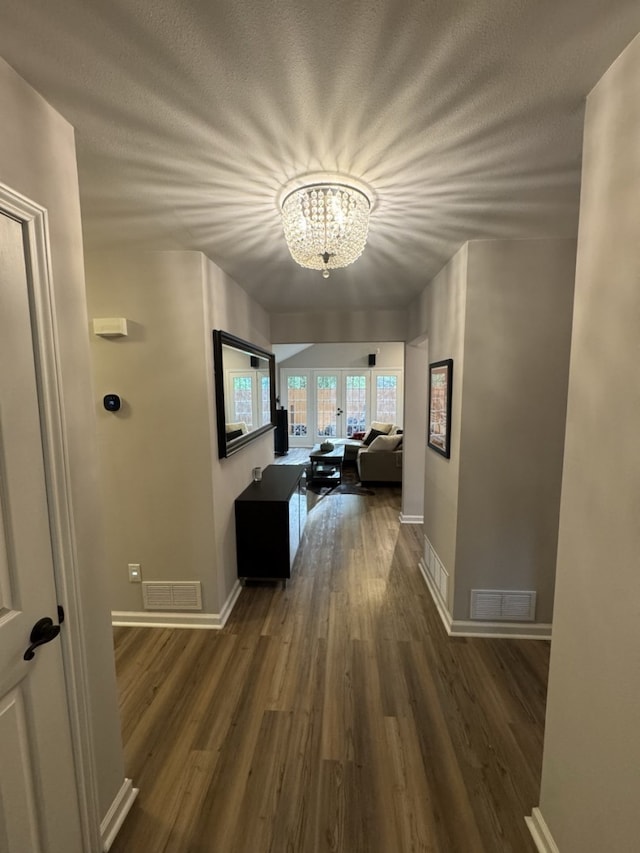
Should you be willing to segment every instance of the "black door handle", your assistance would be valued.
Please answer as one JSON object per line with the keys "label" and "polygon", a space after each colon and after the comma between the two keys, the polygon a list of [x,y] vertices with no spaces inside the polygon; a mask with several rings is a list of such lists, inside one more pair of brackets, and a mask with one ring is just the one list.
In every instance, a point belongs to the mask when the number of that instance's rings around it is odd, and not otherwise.
{"label": "black door handle", "polygon": [[52,619],[48,617],[44,617],[36,622],[32,629],[30,636],[31,644],[24,654],[24,660],[32,660],[35,656],[35,649],[40,646],[49,642],[56,638],[60,632],[60,626],[54,624]]}

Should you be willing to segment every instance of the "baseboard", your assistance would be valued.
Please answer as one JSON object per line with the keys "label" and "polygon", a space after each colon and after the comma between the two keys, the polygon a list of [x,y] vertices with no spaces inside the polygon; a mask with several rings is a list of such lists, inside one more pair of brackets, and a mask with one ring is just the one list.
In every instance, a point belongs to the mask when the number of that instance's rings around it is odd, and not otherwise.
{"label": "baseboard", "polygon": [[125,778],[123,783],[112,804],[100,825],[100,830],[103,852],[107,853],[110,849],[121,827],[139,792],[139,789],[133,787],[132,779]]}
{"label": "baseboard", "polygon": [[475,620],[454,620],[427,570],[423,557],[419,562],[419,568],[433,599],[444,626],[448,634],[453,637],[471,637],[533,639],[551,640],[552,625],[545,623],[516,623],[486,622]]}
{"label": "baseboard", "polygon": [[451,620],[450,635],[456,637],[466,637],[505,638],[541,640],[551,641],[552,625],[547,623],[486,622],[479,620]]}
{"label": "baseboard", "polygon": [[451,634],[451,618],[446,605],[427,568],[424,558],[421,558],[418,565],[435,604],[441,619],[448,634]]}
{"label": "baseboard", "polygon": [[219,630],[224,627],[242,589],[240,582],[236,582],[220,613],[192,613],[183,612],[175,613],[163,611],[112,611],[112,626],[142,627],[183,628]]}
{"label": "baseboard", "polygon": [[220,628],[224,627],[242,590],[242,586],[239,580],[237,580],[221,611],[219,615],[220,621]]}
{"label": "baseboard", "polygon": [[404,524],[424,524],[424,516],[420,515],[406,515],[401,513],[399,517],[400,522]]}
{"label": "baseboard", "polygon": [[539,808],[533,808],[531,817],[525,817],[525,821],[528,827],[539,853],[559,853],[559,849],[555,843],[543,817]]}

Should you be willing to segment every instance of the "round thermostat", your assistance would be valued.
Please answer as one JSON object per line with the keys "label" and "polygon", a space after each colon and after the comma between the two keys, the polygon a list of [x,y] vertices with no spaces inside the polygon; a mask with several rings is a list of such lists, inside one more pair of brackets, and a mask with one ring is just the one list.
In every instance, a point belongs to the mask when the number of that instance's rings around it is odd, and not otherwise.
{"label": "round thermostat", "polygon": [[120,409],[121,405],[121,400],[119,396],[115,394],[108,394],[104,396],[103,402],[104,406],[107,411],[116,412]]}

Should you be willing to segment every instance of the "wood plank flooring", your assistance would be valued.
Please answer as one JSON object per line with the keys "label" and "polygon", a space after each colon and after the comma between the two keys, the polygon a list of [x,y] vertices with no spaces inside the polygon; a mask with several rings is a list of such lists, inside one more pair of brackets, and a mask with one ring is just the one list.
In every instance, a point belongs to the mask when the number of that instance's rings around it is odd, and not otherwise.
{"label": "wood plank flooring", "polygon": [[113,853],[423,853],[536,853],[523,819],[538,803],[549,645],[542,641],[448,639],[417,567],[422,547],[422,527],[399,525],[400,488],[376,487],[374,496],[332,495],[320,499],[310,511],[293,578],[285,590],[272,585],[245,586],[224,631],[117,628],[115,643],[127,772],[141,792],[112,849]]}

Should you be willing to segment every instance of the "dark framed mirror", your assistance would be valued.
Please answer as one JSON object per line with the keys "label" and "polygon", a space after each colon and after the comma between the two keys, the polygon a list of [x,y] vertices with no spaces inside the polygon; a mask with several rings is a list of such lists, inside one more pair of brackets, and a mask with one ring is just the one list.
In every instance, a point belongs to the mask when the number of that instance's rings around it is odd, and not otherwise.
{"label": "dark framed mirror", "polygon": [[275,380],[275,356],[264,349],[221,330],[213,330],[215,386],[219,458],[228,457],[265,433],[273,430],[276,425]]}

